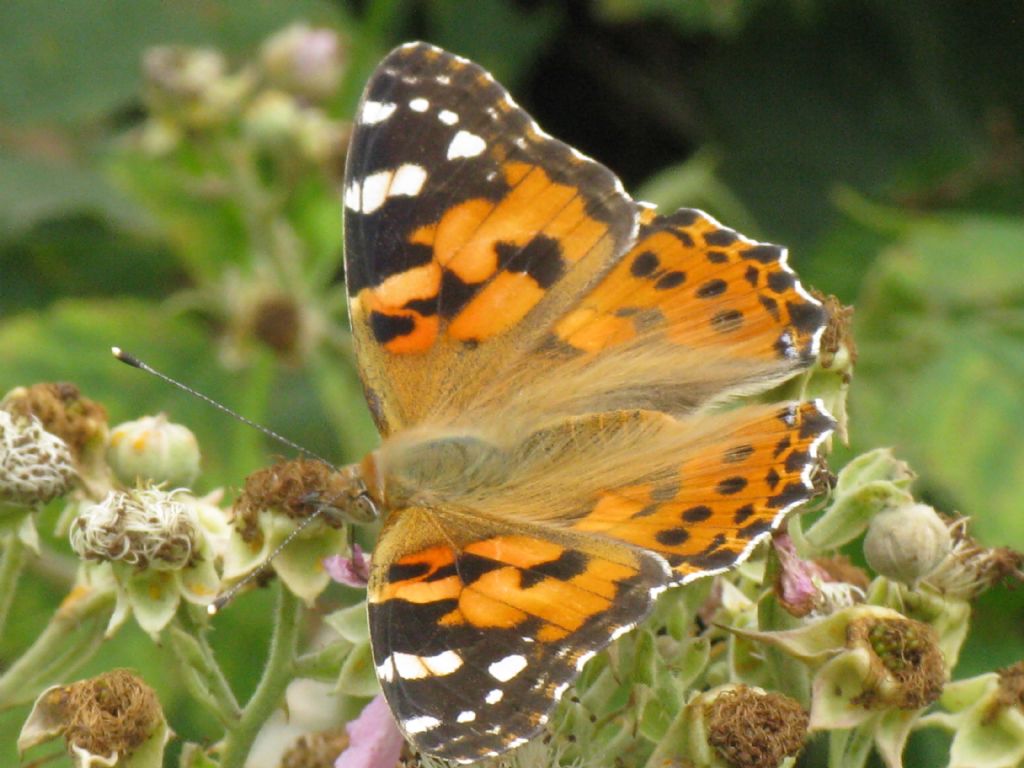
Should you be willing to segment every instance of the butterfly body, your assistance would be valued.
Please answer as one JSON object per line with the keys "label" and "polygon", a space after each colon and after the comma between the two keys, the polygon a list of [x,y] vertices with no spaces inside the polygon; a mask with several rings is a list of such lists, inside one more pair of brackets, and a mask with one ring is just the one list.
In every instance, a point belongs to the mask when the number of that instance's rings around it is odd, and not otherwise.
{"label": "butterfly body", "polygon": [[551,710],[589,657],[645,618],[664,589],[722,571],[738,563],[810,495],[819,446],[834,426],[819,402],[727,407],[739,395],[758,392],[801,371],[814,360],[826,318],[820,303],[801,288],[779,247],[751,241],[694,209],[663,216],[628,196],[612,172],[549,136],[478,65],[419,42],[398,48],[375,70],[357,112],[345,183],[346,272],[352,330],[367,398],[383,443],[361,466],[357,480],[382,512],[384,524],[374,553],[368,595],[371,641],[378,678],[402,730],[420,750],[466,763],[516,747],[544,727]]}

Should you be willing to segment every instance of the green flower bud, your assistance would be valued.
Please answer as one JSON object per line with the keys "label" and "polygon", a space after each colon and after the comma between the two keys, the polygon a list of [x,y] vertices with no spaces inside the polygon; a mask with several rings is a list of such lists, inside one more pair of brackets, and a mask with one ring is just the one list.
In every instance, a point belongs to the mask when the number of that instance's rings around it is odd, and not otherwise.
{"label": "green flower bud", "polygon": [[945,523],[931,506],[918,503],[908,503],[878,513],[870,522],[863,546],[865,557],[870,567],[882,576],[913,586],[934,571],[945,559],[951,551],[952,539]]}
{"label": "green flower bud", "polygon": [[77,766],[99,765],[126,768],[159,768],[162,764],[164,748],[171,735],[155,692],[140,678],[126,670],[115,670],[94,678],[63,686],[53,686],[40,695],[18,738],[19,752],[62,735],[67,749]]}
{"label": "green flower bud", "polygon": [[24,510],[38,507],[68,492],[74,484],[77,476],[70,450],[62,439],[45,430],[39,419],[33,416],[27,418],[14,416],[5,410],[0,410],[0,509],[7,507]]}
{"label": "green flower bud", "polygon": [[166,484],[172,487],[189,486],[199,474],[200,454],[198,443],[193,433],[184,426],[168,422],[166,415],[161,413],[155,416],[149,416],[120,424],[112,430],[107,451],[107,460],[116,477],[127,486],[149,481],[153,485]]}
{"label": "green flower bud", "polygon": [[272,90],[259,94],[250,104],[243,117],[243,129],[246,136],[259,146],[276,147],[289,145],[296,135],[300,112],[300,105],[291,95],[282,91]]}

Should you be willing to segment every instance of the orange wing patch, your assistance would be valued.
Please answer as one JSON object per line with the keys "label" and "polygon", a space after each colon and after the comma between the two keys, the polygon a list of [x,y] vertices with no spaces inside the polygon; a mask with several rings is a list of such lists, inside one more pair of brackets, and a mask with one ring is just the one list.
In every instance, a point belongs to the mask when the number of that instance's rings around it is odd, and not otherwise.
{"label": "orange wing patch", "polygon": [[698,211],[685,209],[666,217],[655,217],[642,227],[636,244],[597,285],[554,329],[557,338],[578,350],[593,353],[654,332],[662,332],[671,343],[697,349],[713,346],[717,353],[743,360],[809,360],[816,352],[825,314],[821,304],[804,290],[786,264],[783,248],[750,241]]}
{"label": "orange wing patch", "polygon": [[[588,658],[648,615],[655,597],[671,576],[662,559],[609,540],[566,532],[531,530],[522,525],[508,531],[483,534],[480,521],[467,521],[468,530],[460,531],[462,543],[436,544],[392,558],[375,554],[369,590],[369,620],[374,661],[391,709],[404,714],[398,722],[422,749],[463,763],[494,752],[494,733],[507,734],[511,746],[517,746],[544,727],[548,713]],[[421,536],[423,532],[408,520],[432,513],[418,508],[390,518],[390,534]]]}
{"label": "orange wing patch", "polygon": [[725,441],[707,446],[680,465],[677,477],[660,485],[640,484],[604,492],[590,511],[573,525],[574,529],[609,536],[662,554],[674,569],[680,582],[720,571],[745,558],[759,538],[782,523],[787,512],[813,495],[812,476],[820,443],[830,434],[835,422],[816,403],[805,403],[786,407],[756,419],[729,434]]}
{"label": "orange wing patch", "polygon": [[434,254],[431,262],[392,276],[377,286],[364,288],[354,300],[368,315],[377,340],[392,354],[424,353],[433,347],[442,332],[457,341],[481,343],[514,327],[541,301],[547,289],[609,234],[609,224],[590,215],[580,189],[568,183],[559,183],[542,166],[509,160],[499,166],[511,191],[503,199],[472,198],[443,212],[438,221],[416,228],[408,237],[409,246],[428,246]]}

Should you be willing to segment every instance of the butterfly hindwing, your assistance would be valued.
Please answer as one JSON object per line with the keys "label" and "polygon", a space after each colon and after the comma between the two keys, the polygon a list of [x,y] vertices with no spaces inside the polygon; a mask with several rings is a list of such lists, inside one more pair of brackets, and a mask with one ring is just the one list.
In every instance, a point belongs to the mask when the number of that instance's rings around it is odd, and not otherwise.
{"label": "butterfly hindwing", "polygon": [[375,665],[386,697],[403,731],[420,750],[466,763],[516,747],[543,728],[554,705],[588,658],[644,618],[671,575],[664,561],[639,550],[593,536],[489,520],[477,513],[465,518],[413,508],[394,518],[381,556],[375,555],[369,591],[369,617]]}

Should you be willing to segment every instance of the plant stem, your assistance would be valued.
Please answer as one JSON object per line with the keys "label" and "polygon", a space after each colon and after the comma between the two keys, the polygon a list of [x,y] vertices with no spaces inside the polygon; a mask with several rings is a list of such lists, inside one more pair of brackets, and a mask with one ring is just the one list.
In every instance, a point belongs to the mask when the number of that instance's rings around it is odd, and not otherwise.
{"label": "plant stem", "polygon": [[27,651],[11,665],[0,678],[0,707],[31,701],[45,685],[64,676],[88,660],[100,644],[106,624],[115,602],[114,590],[100,590],[79,585],[64,601],[46,628]]}
{"label": "plant stem", "polygon": [[240,717],[227,734],[220,764],[221,768],[242,768],[260,728],[280,705],[288,684],[293,678],[295,653],[297,648],[299,608],[299,599],[278,582],[277,586],[278,594],[274,630],[266,666],[261,679],[252,697],[246,705]]}
{"label": "plant stem", "polygon": [[242,717],[242,711],[207,642],[204,629],[199,623],[194,621],[187,609],[179,612],[175,620],[165,631],[164,636],[170,649],[184,669],[186,685],[195,698],[207,708],[228,729]]}
{"label": "plant stem", "polygon": [[3,558],[0,562],[0,637],[3,637],[7,618],[9,614],[18,582],[27,560],[27,547],[16,534],[7,536],[3,544]]}

